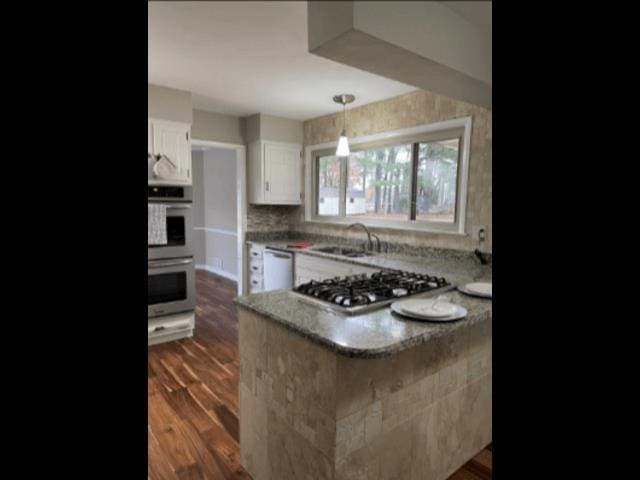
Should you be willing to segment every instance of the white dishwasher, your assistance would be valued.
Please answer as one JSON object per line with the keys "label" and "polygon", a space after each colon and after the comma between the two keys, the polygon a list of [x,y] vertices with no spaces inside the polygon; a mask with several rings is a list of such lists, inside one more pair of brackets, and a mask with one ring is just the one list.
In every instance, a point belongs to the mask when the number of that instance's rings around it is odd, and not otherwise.
{"label": "white dishwasher", "polygon": [[293,254],[288,252],[273,250],[266,248],[263,253],[264,291],[283,289],[291,289],[293,286]]}

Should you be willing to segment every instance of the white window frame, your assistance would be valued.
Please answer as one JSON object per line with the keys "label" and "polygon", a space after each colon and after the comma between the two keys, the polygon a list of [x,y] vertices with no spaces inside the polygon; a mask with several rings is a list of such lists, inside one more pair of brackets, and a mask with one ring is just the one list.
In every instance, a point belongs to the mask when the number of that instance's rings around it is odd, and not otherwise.
{"label": "white window frame", "polygon": [[472,125],[472,117],[468,116],[449,120],[386,132],[352,138],[348,141],[352,148],[362,144],[384,141],[392,141],[397,138],[429,133],[435,133],[456,128],[464,128],[460,147],[459,190],[456,194],[456,216],[454,224],[423,221],[370,219],[359,217],[343,217],[317,216],[314,181],[316,177],[314,164],[315,152],[337,147],[337,141],[305,146],[305,221],[311,223],[342,225],[347,225],[358,221],[369,227],[373,227],[419,231],[432,233],[462,235],[466,235],[466,212]]}

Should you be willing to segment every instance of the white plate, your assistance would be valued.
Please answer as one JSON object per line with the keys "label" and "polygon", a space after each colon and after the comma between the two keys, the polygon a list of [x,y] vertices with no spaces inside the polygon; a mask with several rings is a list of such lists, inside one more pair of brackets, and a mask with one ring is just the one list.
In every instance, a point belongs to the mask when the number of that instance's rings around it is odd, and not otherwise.
{"label": "white plate", "polygon": [[398,306],[403,302],[399,301],[391,304],[391,310],[396,313],[402,316],[410,318],[414,320],[434,322],[445,322],[457,320],[466,316],[468,311],[462,306],[458,306],[457,310],[452,316],[433,318],[435,317],[424,317],[411,314],[404,311],[401,306]]}
{"label": "white plate", "polygon": [[425,299],[410,299],[400,302],[400,307],[403,312],[409,315],[431,318],[439,318],[453,315],[457,310],[457,305],[441,300],[439,301],[435,298],[429,298]]}
{"label": "white plate", "polygon": [[470,283],[463,285],[458,286],[458,290],[464,293],[485,298],[492,298],[492,283],[478,282],[476,283]]}

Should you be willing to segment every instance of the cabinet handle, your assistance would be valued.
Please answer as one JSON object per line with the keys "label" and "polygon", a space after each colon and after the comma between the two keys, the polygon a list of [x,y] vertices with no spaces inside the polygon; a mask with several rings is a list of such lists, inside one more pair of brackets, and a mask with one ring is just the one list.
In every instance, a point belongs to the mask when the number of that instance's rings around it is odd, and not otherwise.
{"label": "cabinet handle", "polygon": [[269,181],[266,181],[266,191],[269,191]]}

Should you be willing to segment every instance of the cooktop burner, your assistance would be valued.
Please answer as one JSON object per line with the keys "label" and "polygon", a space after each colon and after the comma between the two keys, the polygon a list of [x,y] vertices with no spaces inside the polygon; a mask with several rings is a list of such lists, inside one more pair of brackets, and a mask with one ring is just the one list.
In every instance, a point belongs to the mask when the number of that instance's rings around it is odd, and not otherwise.
{"label": "cooktop burner", "polygon": [[319,301],[347,313],[358,313],[362,311],[384,306],[400,298],[432,291],[452,288],[451,284],[444,278],[396,270],[375,272],[370,275],[364,274],[333,278],[321,281],[312,281],[295,287],[294,291],[301,294],[305,297]]}

